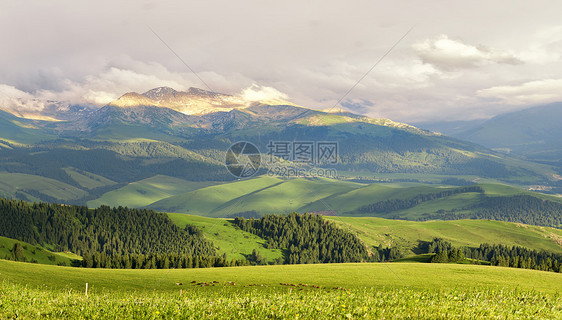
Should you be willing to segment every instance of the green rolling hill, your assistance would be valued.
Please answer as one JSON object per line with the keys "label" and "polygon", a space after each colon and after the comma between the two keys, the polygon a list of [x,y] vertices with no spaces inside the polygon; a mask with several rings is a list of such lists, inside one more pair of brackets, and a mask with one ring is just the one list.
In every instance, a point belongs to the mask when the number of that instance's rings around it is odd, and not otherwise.
{"label": "green rolling hill", "polygon": [[31,144],[40,142],[40,141],[53,139],[55,136],[49,133],[41,127],[45,122],[26,119],[17,117],[0,109],[0,150],[4,148],[10,148],[24,144]]}
{"label": "green rolling hill", "polygon": [[[441,238],[457,246],[463,246],[476,247],[483,243],[519,246],[531,249],[562,253],[562,230],[548,227],[534,226],[516,223],[486,220],[425,221],[414,221],[394,220],[370,217],[324,217],[359,236],[368,247],[376,247],[380,245],[384,247],[397,247],[407,255],[415,254],[420,241],[430,241],[434,238]],[[280,250],[267,249],[263,239],[234,227],[230,219],[223,219],[204,217],[186,214],[169,213],[168,215],[180,228],[188,224],[198,226],[206,237],[212,241],[221,254],[225,253],[231,258],[237,258],[249,254],[255,249],[270,261],[280,256]]]}
{"label": "green rolling hill", "polygon": [[213,184],[213,182],[194,182],[168,176],[160,175],[159,175],[128,184],[123,187],[106,193],[102,196],[94,200],[88,201],[87,204],[90,207],[97,207],[101,205],[118,206],[125,206],[135,208],[144,207],[163,199],[169,198],[176,195],[208,186]]}
{"label": "green rolling hill", "polygon": [[[350,181],[312,178],[308,179],[285,179],[264,176],[256,178],[206,187],[164,198],[146,206],[157,211],[184,213],[213,217],[257,216],[270,213],[313,212],[329,215],[352,216],[373,216],[414,220],[431,218],[432,219],[450,219],[447,214],[463,215],[469,218],[493,205],[497,212],[509,213],[509,208],[496,205],[493,201],[512,198],[516,201],[546,201],[554,207],[552,214],[558,218],[562,202],[562,198],[529,191],[503,184],[475,184],[476,189],[435,184],[395,183],[359,183]],[[372,211],[364,209],[373,204],[384,205],[383,209]],[[127,201],[127,193],[121,193],[123,201]],[[391,206],[391,202],[396,202],[396,206]],[[428,199],[419,198],[429,195]]]}
{"label": "green rolling hill", "polygon": [[86,192],[78,187],[53,179],[35,175],[19,173],[10,173],[0,172],[0,192],[5,196],[17,198],[22,198],[31,201],[36,201],[45,197],[52,200],[57,200],[66,201],[85,196]]}
{"label": "green rolling hill", "polygon": [[414,253],[419,241],[430,241],[434,238],[442,238],[456,246],[467,246],[476,247],[482,243],[499,244],[510,246],[520,246],[533,249],[562,253],[562,230],[553,228],[527,225],[507,222],[484,220],[427,221],[423,222],[396,220],[368,217],[325,217],[355,233],[367,244],[371,246],[398,246],[407,252]]}
{"label": "green rolling hill", "polygon": [[14,244],[18,243],[22,245],[23,251],[23,256],[26,262],[31,262],[41,264],[71,266],[71,259],[81,259],[81,257],[71,253],[57,252],[52,252],[45,248],[20,241],[0,236],[0,259],[9,259],[12,255],[12,251]]}
{"label": "green rolling hill", "polygon": [[353,190],[362,186],[361,184],[327,179],[292,179],[288,180],[266,176],[253,179],[204,188],[164,199],[147,207],[158,211],[188,213],[218,217],[234,217],[241,212],[254,211],[259,214],[278,212],[289,212],[296,211],[310,202],[319,201],[324,198]]}

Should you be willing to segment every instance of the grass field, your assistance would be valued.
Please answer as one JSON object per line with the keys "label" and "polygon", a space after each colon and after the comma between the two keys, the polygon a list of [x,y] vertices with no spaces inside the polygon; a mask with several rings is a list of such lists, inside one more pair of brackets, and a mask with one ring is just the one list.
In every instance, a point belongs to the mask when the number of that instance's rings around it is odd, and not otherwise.
{"label": "grass field", "polygon": [[95,174],[78,170],[71,167],[69,167],[64,169],[65,172],[82,187],[88,189],[92,189],[116,184],[116,182]]}
{"label": "grass field", "polygon": [[90,207],[99,207],[100,205],[119,206],[125,206],[135,208],[143,207],[158,201],[178,194],[187,192],[212,185],[214,182],[194,182],[162,175],[159,175],[143,180],[131,183],[121,188],[106,193],[101,197],[95,200],[90,201],[86,204]]}
{"label": "grass field", "polygon": [[[0,280],[32,287],[46,287],[54,289],[71,289],[83,292],[85,282],[89,282],[90,292],[102,293],[113,290],[136,291],[140,290],[177,292],[181,289],[197,291],[220,291],[222,286],[192,286],[191,281],[199,283],[210,283],[217,281],[222,284],[233,281],[237,288],[254,284],[280,289],[287,288],[279,283],[318,285],[325,288],[342,287],[348,289],[369,287],[378,288],[397,288],[449,290],[459,288],[480,290],[484,289],[533,290],[550,294],[562,293],[562,274],[522,269],[459,264],[381,263],[333,264],[259,266],[220,268],[150,270],[102,269],[91,269],[32,264],[0,260]],[[182,282],[183,286],[175,285]]]}
{"label": "grass field", "polygon": [[34,190],[51,197],[64,200],[68,200],[80,198],[86,195],[86,192],[68,184],[56,180],[35,175],[16,173],[12,173],[0,172],[0,193],[5,197],[14,197],[17,191],[24,189]]}
{"label": "grass field", "polygon": [[429,241],[436,237],[442,238],[457,246],[469,246],[476,247],[483,243],[496,244],[502,244],[510,246],[520,246],[537,250],[543,249],[548,251],[562,253],[562,230],[553,228],[526,225],[515,223],[486,220],[429,221],[423,222],[399,220],[393,220],[369,217],[326,217],[356,234],[362,239],[365,244],[372,246],[377,246],[381,243],[384,247],[391,246],[397,246],[408,251],[417,246],[418,240]]}
{"label": "grass field", "polygon": [[[22,317],[27,318],[45,317],[67,319],[111,318],[128,319],[140,318],[155,319],[179,318],[184,319],[210,318],[214,319],[269,318],[279,319],[286,318],[321,319],[341,318],[346,319],[371,318],[476,319],[500,318],[505,319],[537,318],[554,319],[562,317],[562,275],[539,271],[470,265],[428,264],[403,263],[303,265],[171,270],[133,270],[81,269],[0,261],[0,318]],[[88,297],[84,291],[86,281],[89,285]]]}
{"label": "grass field", "polygon": [[226,252],[228,259],[243,259],[247,255],[251,254],[253,250],[257,251],[270,262],[282,256],[281,250],[277,249],[269,249],[265,248],[265,240],[253,234],[237,229],[229,222],[225,219],[204,217],[192,215],[175,213],[177,214],[168,214],[172,221],[181,227],[185,227],[186,224],[195,225],[203,232],[206,237],[214,243],[215,247],[220,255]]}

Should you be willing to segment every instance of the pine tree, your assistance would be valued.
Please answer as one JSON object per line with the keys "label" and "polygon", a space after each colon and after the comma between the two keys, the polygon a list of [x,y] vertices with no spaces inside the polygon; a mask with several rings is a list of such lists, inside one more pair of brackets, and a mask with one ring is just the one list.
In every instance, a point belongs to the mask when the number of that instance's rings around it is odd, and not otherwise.
{"label": "pine tree", "polygon": [[20,242],[15,242],[12,251],[12,260],[19,261],[25,261],[24,252],[24,250]]}

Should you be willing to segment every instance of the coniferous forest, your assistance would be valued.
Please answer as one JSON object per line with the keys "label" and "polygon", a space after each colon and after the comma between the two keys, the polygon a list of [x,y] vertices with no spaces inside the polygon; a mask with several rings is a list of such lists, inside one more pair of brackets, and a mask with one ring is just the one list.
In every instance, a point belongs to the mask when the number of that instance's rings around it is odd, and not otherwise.
{"label": "coniferous forest", "polygon": [[[105,206],[95,209],[89,209],[85,207],[42,203],[29,203],[16,200],[0,199],[0,236],[16,239],[36,245],[53,247],[55,251],[70,251],[82,256],[83,260],[74,262],[75,266],[87,267],[149,269],[213,267],[234,266],[269,263],[256,251],[245,260],[228,260],[226,255],[218,256],[212,243],[206,240],[200,230],[193,226],[188,225],[183,229],[178,227],[164,214],[142,209],[112,208]],[[356,236],[339,228],[317,215],[293,213],[285,216],[269,215],[260,219],[252,219],[236,218],[233,223],[243,230],[256,234],[268,240],[268,248],[282,248],[286,253],[284,259],[272,263],[301,264],[305,263],[356,262],[372,259],[366,248]],[[381,249],[381,253],[375,256],[387,259],[395,254],[386,249]]]}
{"label": "coniferous forest", "polygon": [[213,244],[205,239],[197,228],[189,225],[184,229],[178,227],[164,214],[148,210],[104,207],[89,209],[85,207],[40,203],[31,204],[21,201],[0,199],[0,235],[37,245],[53,247],[55,251],[70,251],[82,256],[84,260],[75,262],[76,266],[92,267],[123,268],[203,267],[237,265],[245,263],[240,261],[229,261],[223,256],[217,257]]}
{"label": "coniferous forest", "polygon": [[490,197],[484,197],[481,203],[460,209],[473,211],[468,213],[458,213],[454,211],[446,211],[442,210],[436,214],[426,215],[419,220],[427,220],[438,219],[447,220],[470,219],[487,219],[491,220],[513,222],[558,228],[562,228],[562,204],[557,202],[550,201],[527,195],[516,195],[512,196]]}
{"label": "coniferous forest", "polygon": [[482,244],[477,248],[467,247],[454,248],[450,243],[439,238],[435,238],[424,246],[427,253],[436,253],[429,262],[434,263],[455,263],[462,262],[466,258],[473,259],[472,263],[478,263],[481,261],[489,262],[490,265],[517,268],[532,269],[544,271],[558,272],[562,272],[562,254],[528,249],[523,247],[515,246],[498,245]]}
{"label": "coniferous forest", "polygon": [[442,198],[462,193],[475,192],[481,193],[484,190],[478,186],[467,186],[435,193],[421,194],[408,199],[391,199],[378,202],[363,206],[359,208],[353,213],[364,214],[375,213],[379,214],[402,210],[411,208],[423,202]]}
{"label": "coniferous forest", "polygon": [[365,246],[354,234],[337,227],[334,223],[324,220],[320,215],[291,213],[287,215],[267,215],[259,219],[246,219],[238,217],[234,219],[234,224],[243,230],[257,235],[266,239],[268,248],[277,249],[287,249],[284,262],[289,264],[310,263],[337,263],[366,261],[371,259]]}
{"label": "coniferous forest", "polygon": [[562,254],[553,253],[545,251],[532,250],[521,247],[513,246],[483,244],[476,248],[464,248],[464,253],[467,257],[480,260],[489,261],[491,265],[518,268],[532,269],[544,271],[562,272]]}
{"label": "coniferous forest", "polygon": [[199,235],[193,227],[184,229],[179,228],[164,214],[146,210],[122,208],[111,208],[105,205],[95,209],[89,209],[85,207],[40,203],[31,204],[21,201],[0,199],[0,235],[38,245],[53,245],[56,251],[70,251],[80,255],[98,253],[103,253],[111,255],[161,253],[172,253],[207,256],[216,254],[212,244]]}

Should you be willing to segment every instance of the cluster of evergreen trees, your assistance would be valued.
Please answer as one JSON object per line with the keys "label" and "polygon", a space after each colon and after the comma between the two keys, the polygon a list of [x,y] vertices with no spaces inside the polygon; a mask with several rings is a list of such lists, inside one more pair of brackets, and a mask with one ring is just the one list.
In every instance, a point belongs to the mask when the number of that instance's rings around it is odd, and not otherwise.
{"label": "cluster of evergreen trees", "polygon": [[467,257],[480,260],[489,261],[492,265],[519,268],[532,269],[545,271],[562,272],[562,254],[553,253],[542,250],[543,251],[531,250],[526,248],[515,246],[511,247],[503,245],[497,245],[483,244],[476,248],[464,248],[464,252]]}
{"label": "cluster of evergreen trees", "polygon": [[528,195],[514,195],[516,196],[498,197],[487,197],[477,209],[473,217],[476,219],[488,219],[522,223],[534,225],[548,226],[562,228],[562,204],[555,202],[541,199]]}
{"label": "cluster of evergreen trees", "polygon": [[478,186],[467,186],[434,193],[424,194],[417,195],[411,198],[405,199],[392,199],[386,200],[360,207],[353,213],[365,214],[370,213],[375,213],[379,214],[384,213],[388,213],[396,211],[408,209],[418,205],[423,202],[442,198],[461,193],[476,192],[480,193],[484,190]]}
{"label": "cluster of evergreen trees", "polygon": [[426,244],[427,253],[435,253],[435,255],[431,258],[430,263],[457,263],[463,261],[465,257],[462,249],[454,248],[450,243],[439,238],[434,238],[431,242]]}
{"label": "cluster of evergreen trees", "polygon": [[[438,210],[437,214],[427,215],[418,220],[431,220],[436,219],[447,220],[470,219],[487,219],[491,220],[513,222],[558,228],[562,228],[562,204],[557,202],[542,199],[528,195],[514,195],[516,196],[483,197],[481,202],[475,205],[466,207],[453,211]],[[458,213],[455,211],[471,211],[466,213]]]}
{"label": "cluster of evergreen trees", "polygon": [[24,249],[21,243],[17,242],[16,242],[10,251],[10,255],[5,257],[7,260],[20,261],[24,262],[28,260],[24,257]]}
{"label": "cluster of evergreen trees", "polygon": [[[121,208],[112,208],[105,206],[95,209],[89,209],[85,207],[40,203],[31,204],[21,201],[0,199],[0,235],[37,245],[49,245],[54,247],[55,251],[70,251],[85,257],[82,266],[122,267],[132,265],[137,266],[134,261],[155,260],[155,264],[143,262],[142,267],[163,266],[167,260],[174,265],[208,266],[236,264],[240,262],[225,261],[222,257],[217,257],[213,244],[205,239],[196,227],[188,226],[183,229],[174,224],[166,215],[149,210]],[[178,264],[177,261],[182,259],[186,260]]]}
{"label": "cluster of evergreen trees", "polygon": [[325,220],[320,215],[291,213],[287,215],[267,215],[259,219],[247,219],[238,217],[234,220],[234,224],[243,230],[257,235],[267,240],[267,247],[273,249],[285,249],[285,263],[292,264],[357,262],[370,260],[367,249],[355,235],[338,227],[333,223]]}
{"label": "cluster of evergreen trees", "polygon": [[455,248],[448,242],[440,238],[436,238],[420,247],[427,253],[436,253],[429,262],[434,263],[454,263],[463,261],[466,258],[474,259],[473,263],[478,263],[478,261],[486,261],[495,266],[500,266],[558,272],[562,272],[562,254],[553,253],[542,250],[538,251],[516,246],[482,244],[476,248],[467,247]]}
{"label": "cluster of evergreen trees", "polygon": [[396,247],[389,247],[383,248],[381,244],[376,248],[374,248],[370,261],[375,262],[381,262],[390,261],[401,258],[404,256],[402,252]]}
{"label": "cluster of evergreen trees", "polygon": [[197,268],[242,266],[251,264],[246,260],[227,259],[226,255],[220,256],[195,256],[170,253],[153,253],[145,255],[141,254],[113,255],[108,255],[103,252],[97,253],[91,254],[85,254],[82,261],[74,261],[73,266],[92,268],[106,268],[129,269],[158,269],[181,268]]}

